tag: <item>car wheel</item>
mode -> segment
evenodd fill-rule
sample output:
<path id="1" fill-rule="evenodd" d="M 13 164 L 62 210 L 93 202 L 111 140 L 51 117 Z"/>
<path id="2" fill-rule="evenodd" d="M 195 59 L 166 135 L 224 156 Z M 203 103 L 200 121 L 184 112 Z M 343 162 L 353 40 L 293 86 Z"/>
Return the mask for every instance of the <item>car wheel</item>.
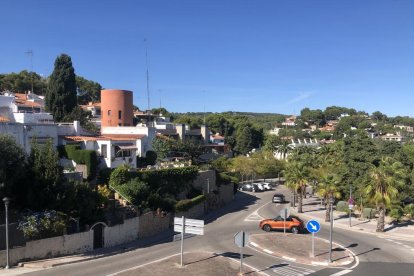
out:
<path id="1" fill-rule="evenodd" d="M 299 231 L 297 227 L 292 227 L 291 230 L 292 234 L 298 234 Z"/>
<path id="2" fill-rule="evenodd" d="M 256 192 L 256 190 L 254 189 L 252 189 L 252 192 Z"/>
<path id="3" fill-rule="evenodd" d="M 267 224 L 263 226 L 263 230 L 267 232 L 269 232 L 271 229 L 270 225 Z"/>

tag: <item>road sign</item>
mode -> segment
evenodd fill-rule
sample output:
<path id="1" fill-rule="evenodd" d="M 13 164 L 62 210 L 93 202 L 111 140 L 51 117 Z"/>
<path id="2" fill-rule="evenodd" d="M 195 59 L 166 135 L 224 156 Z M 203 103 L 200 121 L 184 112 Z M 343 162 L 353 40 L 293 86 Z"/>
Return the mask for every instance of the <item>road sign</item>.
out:
<path id="1" fill-rule="evenodd" d="M 354 205 L 354 200 L 351 196 L 348 201 L 349 206 L 350 205 Z"/>
<path id="2" fill-rule="evenodd" d="M 355 205 L 349 204 L 348 206 L 350 210 L 352 210 L 354 206 Z"/>
<path id="3" fill-rule="evenodd" d="M 234 242 L 237 246 L 241 248 L 246 246 L 248 243 L 248 238 L 249 238 L 247 233 L 243 231 L 240 231 L 234 235 Z"/>
<path id="4" fill-rule="evenodd" d="M 307 230 L 311 233 L 315 233 L 319 232 L 320 228 L 320 223 L 318 221 L 314 220 L 310 220 L 310 222 L 309 220 L 306 226 Z"/>
<path id="5" fill-rule="evenodd" d="M 285 219 L 290 216 L 290 212 L 289 208 L 285 208 L 280 211 L 280 216 L 284 219 Z"/>
<path id="6" fill-rule="evenodd" d="M 185 223 L 184 232 L 190 234 L 200 235 L 204 235 L 204 221 L 202 220 L 189 219 L 185 219 Z M 174 231 L 177 232 L 182 232 L 183 226 L 183 218 L 174 217 Z"/>
<path id="7" fill-rule="evenodd" d="M 180 232 L 181 234 L 181 266 L 183 266 L 184 245 L 184 241 L 185 235 L 186 234 L 204 235 L 204 221 L 202 220 L 186 219 L 183 215 L 181 218 L 177 217 L 174 218 L 174 231 L 176 232 Z"/>

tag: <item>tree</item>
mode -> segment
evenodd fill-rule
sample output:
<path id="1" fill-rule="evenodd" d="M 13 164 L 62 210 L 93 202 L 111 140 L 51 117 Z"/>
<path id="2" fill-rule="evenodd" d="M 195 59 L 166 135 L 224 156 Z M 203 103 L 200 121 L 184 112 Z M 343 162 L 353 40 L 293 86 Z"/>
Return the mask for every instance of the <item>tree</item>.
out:
<path id="1" fill-rule="evenodd" d="M 289 161 L 286 165 L 284 176 L 285 176 L 287 186 L 294 191 L 298 193 L 298 213 L 303 213 L 302 207 L 303 195 L 305 189 L 308 182 L 308 179 L 310 172 L 307 166 L 301 162 L 293 161 Z"/>
<path id="2" fill-rule="evenodd" d="M 320 178 L 318 180 L 318 185 L 317 187 L 319 196 L 324 199 L 326 212 L 325 213 L 325 220 L 326 222 L 330 221 L 330 214 L 328 206 L 329 204 L 329 199 L 339 198 L 341 197 L 341 193 L 339 192 L 338 185 L 340 182 L 340 180 L 338 176 L 332 173 L 328 173 L 327 169 L 322 169 Z"/>
<path id="3" fill-rule="evenodd" d="M 59 164 L 59 159 L 57 151 L 53 147 L 51 140 L 48 141 L 46 145 L 38 145 L 34 139 L 31 146 L 31 153 L 29 157 L 29 176 L 28 178 L 30 182 L 27 188 L 27 208 L 37 211 L 48 209 L 55 209 L 60 210 L 59 207 L 60 200 L 65 197 L 65 189 L 63 175 L 63 169 Z"/>
<path id="4" fill-rule="evenodd" d="M 284 139 L 285 140 L 282 140 L 280 144 L 276 147 L 276 152 L 283 158 L 281 159 L 286 159 L 288 155 L 293 149 L 293 147 L 288 140 Z"/>
<path id="5" fill-rule="evenodd" d="M 392 158 L 386 157 L 380 161 L 379 166 L 372 166 L 369 172 L 370 177 L 365 188 L 365 192 L 371 202 L 375 203 L 379 212 L 379 218 L 377 221 L 377 232 L 384 232 L 384 221 L 386 208 L 390 206 L 393 199 L 397 197 L 398 191 L 397 187 L 403 184 L 401 182 L 403 178 L 404 172 L 401 162 L 395 162 Z"/>
<path id="6" fill-rule="evenodd" d="M 236 138 L 237 143 L 236 148 L 236 150 L 242 154 L 246 154 L 253 148 L 252 143 L 252 134 L 251 130 L 249 126 L 245 126 L 238 134 Z"/>
<path id="7" fill-rule="evenodd" d="M 173 143 L 175 142 L 171 139 L 166 137 L 155 137 L 157 138 L 153 139 L 152 146 L 153 150 L 156 152 L 158 159 L 162 159 L 166 158 L 173 148 Z"/>
<path id="8" fill-rule="evenodd" d="M 46 94 L 45 101 L 45 107 L 47 111 L 51 112 L 55 120 L 59 121 L 63 120 L 66 115 L 70 114 L 77 104 L 77 93 L 76 78 L 74 70 L 71 59 L 68 55 L 62 54 L 56 58 L 54 66 L 54 70 L 51 75 L 49 81 Z"/>
<path id="9" fill-rule="evenodd" d="M 93 81 L 91 81 L 79 76 L 76 76 L 76 82 L 77 92 L 78 96 L 77 99 L 78 104 L 87 104 L 90 102 L 100 102 L 100 96 L 101 90 L 102 88 L 100 84 Z"/>
<path id="10" fill-rule="evenodd" d="M 26 163 L 27 163 L 25 154 L 22 148 L 17 144 L 15 139 L 10 136 L 4 135 L 0 135 L 0 185 L 0 198 L 8 197 L 12 198 L 14 203 L 21 202 L 21 203 L 25 202 L 24 198 L 26 195 L 24 188 L 21 187 L 24 182 L 25 177 L 26 173 Z"/>

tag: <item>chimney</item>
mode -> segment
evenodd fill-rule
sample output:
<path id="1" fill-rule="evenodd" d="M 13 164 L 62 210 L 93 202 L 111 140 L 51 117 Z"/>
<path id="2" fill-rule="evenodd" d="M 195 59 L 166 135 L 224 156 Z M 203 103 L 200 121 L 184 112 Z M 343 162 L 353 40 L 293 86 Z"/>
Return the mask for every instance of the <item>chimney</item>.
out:
<path id="1" fill-rule="evenodd" d="M 203 139 L 203 143 L 206 144 L 208 144 L 210 140 L 210 132 L 207 126 L 203 125 L 201 127 L 201 135 Z"/>
<path id="2" fill-rule="evenodd" d="M 183 141 L 185 140 L 185 124 L 176 124 L 175 127 L 177 132 L 179 136 L 179 139 Z"/>

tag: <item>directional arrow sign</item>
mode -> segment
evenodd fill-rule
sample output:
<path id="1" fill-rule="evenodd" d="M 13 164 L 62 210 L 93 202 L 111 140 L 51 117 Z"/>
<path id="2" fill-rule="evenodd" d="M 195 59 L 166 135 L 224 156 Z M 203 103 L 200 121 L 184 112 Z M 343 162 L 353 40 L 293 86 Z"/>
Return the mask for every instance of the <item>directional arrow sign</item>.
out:
<path id="1" fill-rule="evenodd" d="M 320 223 L 318 221 L 314 220 L 310 220 L 310 222 L 309 220 L 306 226 L 307 230 L 311 233 L 315 233 L 319 232 L 320 228 Z"/>

